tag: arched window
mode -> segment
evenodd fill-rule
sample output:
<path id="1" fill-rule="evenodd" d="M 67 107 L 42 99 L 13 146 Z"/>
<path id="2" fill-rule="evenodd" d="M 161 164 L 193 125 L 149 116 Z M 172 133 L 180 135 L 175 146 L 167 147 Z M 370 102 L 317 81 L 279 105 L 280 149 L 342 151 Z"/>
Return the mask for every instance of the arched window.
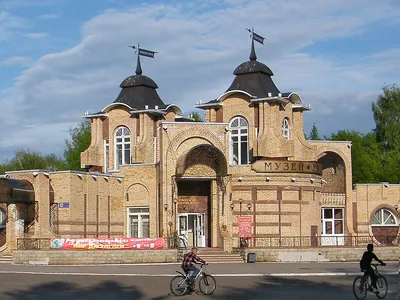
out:
<path id="1" fill-rule="evenodd" d="M 230 123 L 231 139 L 231 154 L 230 161 L 232 165 L 241 165 L 249 163 L 248 146 L 248 123 L 246 119 L 242 117 L 234 117 Z"/>
<path id="2" fill-rule="evenodd" d="M 396 226 L 397 224 L 397 219 L 393 213 L 387 209 L 383 208 L 375 212 L 375 213 L 372 219 L 372 226 Z"/>
<path id="3" fill-rule="evenodd" d="M 130 131 L 128 128 L 124 127 L 119 127 L 116 132 L 115 135 L 115 169 L 119 169 L 119 165 L 130 164 L 131 162 L 131 157 L 130 136 Z"/>
<path id="4" fill-rule="evenodd" d="M 282 124 L 282 134 L 285 139 L 289 139 L 290 135 L 289 121 L 288 118 L 284 118 Z"/>

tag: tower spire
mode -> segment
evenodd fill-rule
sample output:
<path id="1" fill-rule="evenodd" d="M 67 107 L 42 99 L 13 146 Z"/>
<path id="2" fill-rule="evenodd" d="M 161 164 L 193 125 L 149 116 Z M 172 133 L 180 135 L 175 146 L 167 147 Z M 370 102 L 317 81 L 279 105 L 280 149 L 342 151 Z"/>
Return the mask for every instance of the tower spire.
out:
<path id="1" fill-rule="evenodd" d="M 256 61 L 257 59 L 256 53 L 255 52 L 254 39 L 252 39 L 251 49 L 250 58 L 249 56 L 250 60 L 251 61 Z"/>
<path id="2" fill-rule="evenodd" d="M 137 59 L 137 64 L 136 71 L 136 75 L 142 75 L 142 69 L 141 67 L 140 56 L 138 52 Z"/>

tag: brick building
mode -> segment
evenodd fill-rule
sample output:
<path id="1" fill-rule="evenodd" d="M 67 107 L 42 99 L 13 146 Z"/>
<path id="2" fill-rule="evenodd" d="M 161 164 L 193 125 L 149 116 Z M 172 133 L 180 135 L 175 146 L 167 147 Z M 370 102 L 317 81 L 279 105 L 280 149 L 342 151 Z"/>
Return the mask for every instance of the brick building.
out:
<path id="1" fill-rule="evenodd" d="M 239 216 L 250 216 L 253 224 L 249 246 L 268 247 L 293 239 L 293 247 L 299 241 L 310 246 L 323 245 L 344 245 L 347 237 L 367 236 L 374 237 L 376 243 L 387 243 L 381 236 L 390 236 L 390 242 L 398 237 L 399 225 L 400 184 L 352 185 L 351 142 L 311 141 L 305 140 L 303 128 L 303 113 L 311 109 L 296 92 L 282 92 L 274 85 L 272 71 L 257 59 L 252 41 L 250 59 L 236 67 L 232 85 L 215 99 L 204 103 L 197 102 L 196 107 L 205 111 L 205 122 L 196 122 L 185 116 L 176 104 L 165 104 L 158 95 L 156 82 L 143 74 L 138 55 L 136 74 L 125 79 L 120 85 L 121 90 L 116 100 L 96 113 L 86 113 L 83 117 L 91 120 L 91 145 L 81 155 L 81 164 L 88 172 L 71 171 L 53 172 L 41 170 L 10 172 L 0 180 L 1 218 L 8 251 L 16 249 L 16 237 L 160 237 L 170 238 L 178 234 L 185 238 L 189 246 L 218 247 L 230 251 L 239 245 Z"/>

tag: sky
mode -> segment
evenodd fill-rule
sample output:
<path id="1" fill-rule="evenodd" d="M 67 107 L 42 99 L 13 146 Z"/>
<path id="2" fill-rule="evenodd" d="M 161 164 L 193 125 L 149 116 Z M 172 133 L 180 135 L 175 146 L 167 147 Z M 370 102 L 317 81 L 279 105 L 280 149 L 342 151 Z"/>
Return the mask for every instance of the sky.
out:
<path id="1" fill-rule="evenodd" d="M 115 100 L 120 91 L 119 84 L 135 72 L 136 60 L 135 51 L 127 46 L 140 44 L 142 48 L 157 52 L 154 59 L 145 57 L 141 59 L 143 74 L 153 79 L 159 87 L 157 91 L 164 103 L 173 103 L 180 106 L 186 117 L 195 110 L 203 116 L 203 111 L 194 109 L 197 101 L 205 102 L 216 98 L 226 91 L 234 79 L 233 71 L 239 65 L 249 59 L 251 39 L 245 28 L 254 28 L 255 32 L 265 38 L 264 45 L 256 43 L 257 60 L 265 63 L 274 73 L 273 80 L 281 92 L 297 92 L 306 104 L 311 103 L 312 110 L 304 113 L 305 132 L 308 133 L 315 122 L 321 136 L 328 136 L 342 129 L 355 130 L 366 134 L 375 128 L 371 105 L 381 93 L 384 86 L 400 82 L 400 36 L 398 32 L 400 20 L 400 1 L 396 0 L 282 0 L 278 1 L 238 0 L 149 1 L 131 0 L 0 0 L 0 163 L 12 158 L 17 149 L 28 149 L 62 156 L 70 128 L 77 126 L 85 112 L 96 113 Z"/>

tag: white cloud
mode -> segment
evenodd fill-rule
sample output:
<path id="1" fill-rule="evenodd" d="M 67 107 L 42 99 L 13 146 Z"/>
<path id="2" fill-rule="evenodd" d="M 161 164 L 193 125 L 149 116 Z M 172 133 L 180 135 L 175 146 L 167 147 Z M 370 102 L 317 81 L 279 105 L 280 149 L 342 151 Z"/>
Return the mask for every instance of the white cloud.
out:
<path id="1" fill-rule="evenodd" d="M 10 39 L 13 35 L 15 30 L 17 30 L 23 28 L 26 24 L 26 23 L 23 19 L 3 10 L 0 10 L 0 42 Z"/>
<path id="2" fill-rule="evenodd" d="M 48 34 L 44 32 L 38 32 L 36 33 L 29 33 L 25 35 L 28 37 L 34 39 L 40 39 L 46 37 Z"/>
<path id="3" fill-rule="evenodd" d="M 53 151 L 64 147 L 63 140 L 68 137 L 66 125 L 76 123 L 85 111 L 96 112 L 115 100 L 120 90 L 119 85 L 124 78 L 134 73 L 136 62 L 135 53 L 127 46 L 139 42 L 143 48 L 158 52 L 155 59 L 142 58 L 143 74 L 152 78 L 159 86 L 158 93 L 165 103 L 176 103 L 187 113 L 192 110 L 197 100 L 207 101 L 216 98 L 226 90 L 234 78 L 232 72 L 241 63 L 248 59 L 250 48 L 250 40 L 244 28 L 251 26 L 267 39 L 264 46 L 257 44 L 256 48 L 258 59 L 270 67 L 275 74 L 274 81 L 282 91 L 294 90 L 300 93 L 306 103 L 311 102 L 315 110 L 305 114 L 305 123 L 315 120 L 322 134 L 329 134 L 346 124 L 351 128 L 371 128 L 370 103 L 379 92 L 380 80 L 390 72 L 398 71 L 398 67 L 389 65 L 398 60 L 397 52 L 386 54 L 385 61 L 367 57 L 351 64 L 341 65 L 337 60 L 328 60 L 322 56 L 314 57 L 300 49 L 321 40 L 337 39 L 362 33 L 366 25 L 378 20 L 397 17 L 399 13 L 395 10 L 388 10 L 384 0 L 380 2 L 359 0 L 351 1 L 278 1 L 268 3 L 261 1 L 234 1 L 216 2 L 217 8 L 210 11 L 206 2 L 185 2 L 181 4 L 140 5 L 120 10 L 110 10 L 89 20 L 83 25 L 81 42 L 71 49 L 43 56 L 16 78 L 14 87 L 0 98 L 0 107 L 10 116 L 0 120 L 0 128 L 4 128 L 10 137 L 24 130 L 24 135 L 17 140 L 5 142 L 7 147 L 22 145 L 39 146 L 43 148 L 42 139 L 46 139 L 46 149 Z M 24 126 L 42 123 L 39 127 L 20 129 Z M 348 102 L 352 100 L 352 111 L 345 109 Z M 364 123 L 357 117 L 368 118 Z M 343 122 L 335 122 L 341 118 Z"/>
<path id="4" fill-rule="evenodd" d="M 2 61 L 0 61 L 0 67 L 2 66 L 19 65 L 25 65 L 30 63 L 31 61 L 31 59 L 27 57 L 21 56 L 12 56 L 14 57 L 10 57 Z"/>

